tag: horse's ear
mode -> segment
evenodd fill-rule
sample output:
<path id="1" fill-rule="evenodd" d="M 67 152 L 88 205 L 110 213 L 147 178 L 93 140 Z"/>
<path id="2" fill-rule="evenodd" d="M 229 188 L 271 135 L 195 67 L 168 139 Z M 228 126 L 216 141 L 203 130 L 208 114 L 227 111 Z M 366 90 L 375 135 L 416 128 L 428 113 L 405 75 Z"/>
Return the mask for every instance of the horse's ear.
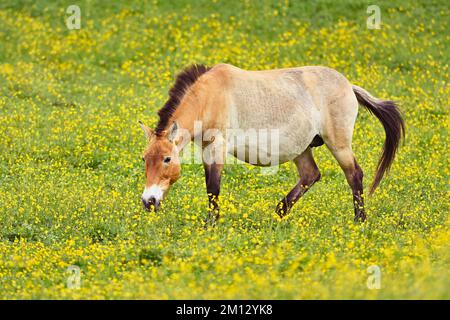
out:
<path id="1" fill-rule="evenodd" d="M 139 120 L 139 124 L 141 128 L 144 132 L 146 138 L 149 139 L 153 135 L 154 131 L 143 123 L 143 122 Z"/>
<path id="2" fill-rule="evenodd" d="M 178 126 L 176 122 L 175 121 L 169 130 L 168 136 L 168 140 L 171 142 L 174 142 L 175 139 L 177 134 Z"/>

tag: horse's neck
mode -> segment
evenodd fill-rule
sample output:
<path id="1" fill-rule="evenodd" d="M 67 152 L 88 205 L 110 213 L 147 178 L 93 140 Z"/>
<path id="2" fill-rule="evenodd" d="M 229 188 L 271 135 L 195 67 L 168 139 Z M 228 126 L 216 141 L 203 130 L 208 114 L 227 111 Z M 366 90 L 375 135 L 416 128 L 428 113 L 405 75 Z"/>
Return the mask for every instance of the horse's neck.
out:
<path id="1" fill-rule="evenodd" d="M 193 137 L 195 132 L 195 126 L 197 121 L 202 121 L 202 112 L 203 106 L 200 99 L 198 95 L 191 92 L 188 92 L 182 100 L 174 113 L 171 123 L 176 122 L 178 127 L 188 131 L 191 137 Z"/>
<path id="2" fill-rule="evenodd" d="M 188 91 L 182 99 L 179 105 L 174 113 L 173 118 L 179 125 L 193 133 L 195 122 L 200 121 L 205 129 L 213 128 L 217 126 L 221 126 L 221 118 L 224 113 L 224 109 L 223 88 L 220 88 L 214 79 L 213 81 L 203 81 L 199 83 L 195 83 Z"/>

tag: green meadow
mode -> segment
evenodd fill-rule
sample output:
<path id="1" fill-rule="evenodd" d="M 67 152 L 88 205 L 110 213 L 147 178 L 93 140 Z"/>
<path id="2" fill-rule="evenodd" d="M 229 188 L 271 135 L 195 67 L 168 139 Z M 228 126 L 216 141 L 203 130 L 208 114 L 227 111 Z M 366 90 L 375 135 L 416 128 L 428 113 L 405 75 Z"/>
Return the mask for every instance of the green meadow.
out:
<path id="1" fill-rule="evenodd" d="M 381 14 L 380 29 L 369 29 L 372 12 L 367 12 L 370 1 L 156 1 L 47 1 L 4 0 L 0 4 L 0 299 L 442 299 L 450 299 L 449 258 L 449 96 L 450 9 L 447 1 L 377 1 Z M 398 101 L 406 123 L 406 138 L 389 173 L 373 196 L 366 196 L 367 222 L 354 223 L 351 191 L 340 168 L 325 146 L 313 150 L 323 178 L 295 205 L 289 216 L 281 220 L 275 213 L 276 205 L 298 180 L 294 164 L 282 164 L 276 174 L 267 174 L 249 165 L 226 165 L 221 190 L 222 217 L 216 228 L 203 228 L 208 205 L 202 164 L 183 164 L 182 175 L 157 213 L 143 211 L 141 199 L 145 181 L 141 155 L 147 145 L 137 120 L 154 127 L 176 74 L 191 63 L 229 63 L 245 69 L 267 69 L 322 64 L 342 72 L 351 82 L 368 90 L 376 97 Z M 368 191 L 384 141 L 384 131 L 378 120 L 361 107 L 353 138 L 353 150 L 365 174 L 364 186 Z M 68 29 L 66 8 L 76 3 L 80 9 L 80 29 Z M 373 288 L 374 270 L 380 271 L 379 288 Z"/>

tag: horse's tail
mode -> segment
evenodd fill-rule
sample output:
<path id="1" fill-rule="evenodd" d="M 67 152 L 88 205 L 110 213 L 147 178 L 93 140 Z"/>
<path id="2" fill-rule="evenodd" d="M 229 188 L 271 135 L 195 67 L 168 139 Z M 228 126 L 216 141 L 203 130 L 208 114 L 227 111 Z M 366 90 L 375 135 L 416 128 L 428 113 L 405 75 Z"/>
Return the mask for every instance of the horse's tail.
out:
<path id="1" fill-rule="evenodd" d="M 380 182 L 384 174 L 389 171 L 389 169 L 393 161 L 401 139 L 405 137 L 405 125 L 401 114 L 395 102 L 388 100 L 381 100 L 374 97 L 363 88 L 353 85 L 353 90 L 358 102 L 367 109 L 380 120 L 384 128 L 386 136 L 381 157 L 378 161 L 376 175 L 371 187 L 369 194 L 373 193 Z"/>

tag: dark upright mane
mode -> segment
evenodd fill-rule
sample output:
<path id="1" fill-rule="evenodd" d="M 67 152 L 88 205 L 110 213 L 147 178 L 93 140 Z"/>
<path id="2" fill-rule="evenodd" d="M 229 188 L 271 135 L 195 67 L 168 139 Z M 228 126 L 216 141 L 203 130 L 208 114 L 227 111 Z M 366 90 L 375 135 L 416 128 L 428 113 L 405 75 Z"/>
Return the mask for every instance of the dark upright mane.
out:
<path id="1" fill-rule="evenodd" d="M 177 75 L 176 80 L 174 84 L 171 88 L 169 92 L 169 99 L 165 104 L 158 112 L 159 118 L 160 118 L 155 130 L 155 134 L 158 136 L 162 135 L 163 132 L 166 128 L 173 114 L 177 108 L 188 88 L 194 84 L 200 76 L 212 69 L 203 65 L 193 64 L 185 69 Z"/>

